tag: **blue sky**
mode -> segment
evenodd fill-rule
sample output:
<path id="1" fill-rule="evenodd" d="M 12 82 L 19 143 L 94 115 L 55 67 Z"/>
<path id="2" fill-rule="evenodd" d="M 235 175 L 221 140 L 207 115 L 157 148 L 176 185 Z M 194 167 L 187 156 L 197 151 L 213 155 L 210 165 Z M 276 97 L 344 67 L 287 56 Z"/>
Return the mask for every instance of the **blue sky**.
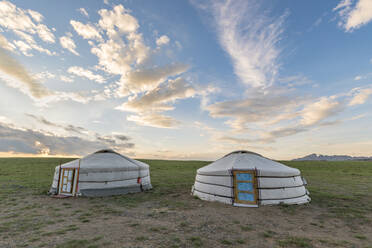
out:
<path id="1" fill-rule="evenodd" d="M 132 157 L 176 159 L 214 159 L 233 150 L 241 149 L 250 150 L 275 159 L 290 159 L 311 153 L 361 155 L 371 155 L 372 135 L 371 99 L 372 91 L 372 3 L 368 0 L 302 1 L 255 1 L 247 0 L 225 1 L 128 1 L 0 1 L 0 156 L 82 156 L 108 146 Z"/>

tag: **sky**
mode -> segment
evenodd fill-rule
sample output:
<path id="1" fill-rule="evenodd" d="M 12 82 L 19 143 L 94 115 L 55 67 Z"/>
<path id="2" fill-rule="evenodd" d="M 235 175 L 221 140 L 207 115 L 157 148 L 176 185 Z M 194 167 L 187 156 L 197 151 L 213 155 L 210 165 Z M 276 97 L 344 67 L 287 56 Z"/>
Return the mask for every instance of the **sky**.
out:
<path id="1" fill-rule="evenodd" d="M 72 1 L 15 1 L 0 1 L 0 156 L 83 156 L 100 149 L 111 148 L 134 158 L 171 159 L 191 159 L 214 160 L 234 150 L 249 150 L 274 159 L 292 159 L 314 153 L 332 155 L 372 156 L 372 2 L 368 0 L 292 1 L 214 0 L 152 1 L 138 0 L 116 1 L 112 0 Z"/>

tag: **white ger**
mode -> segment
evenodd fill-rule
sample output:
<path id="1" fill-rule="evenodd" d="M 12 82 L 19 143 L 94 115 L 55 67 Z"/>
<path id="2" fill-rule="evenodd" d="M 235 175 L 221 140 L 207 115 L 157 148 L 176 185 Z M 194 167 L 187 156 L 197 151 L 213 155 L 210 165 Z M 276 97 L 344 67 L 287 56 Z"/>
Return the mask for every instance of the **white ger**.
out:
<path id="1" fill-rule="evenodd" d="M 140 192 L 152 188 L 149 170 L 149 165 L 122 155 L 112 150 L 101 150 L 85 157 L 60 165 L 55 168 L 54 180 L 50 190 L 50 194 L 55 194 L 69 196 L 104 196 Z"/>
<path id="2" fill-rule="evenodd" d="M 298 169 L 292 168 L 266 158 L 258 154 L 247 151 L 236 151 L 226 155 L 218 160 L 208 165 L 197 170 L 197 173 L 194 186 L 192 188 L 192 194 L 203 200 L 212 201 L 217 201 L 236 206 L 255 207 L 259 205 L 288 204 L 302 204 L 310 202 L 309 193 L 305 187 L 306 183 Z"/>

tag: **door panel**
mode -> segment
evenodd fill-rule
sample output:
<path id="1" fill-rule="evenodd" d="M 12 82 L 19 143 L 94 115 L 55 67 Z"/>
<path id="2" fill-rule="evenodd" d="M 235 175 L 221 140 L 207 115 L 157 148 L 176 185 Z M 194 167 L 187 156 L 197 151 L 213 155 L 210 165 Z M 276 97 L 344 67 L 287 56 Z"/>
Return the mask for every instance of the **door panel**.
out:
<path id="1" fill-rule="evenodd" d="M 234 200 L 236 203 L 250 205 L 257 205 L 258 201 L 256 177 L 256 171 L 254 170 L 244 170 L 246 171 L 238 170 L 234 170 L 233 172 L 234 184 Z"/>
<path id="2" fill-rule="evenodd" d="M 61 193 L 64 194 L 72 194 L 74 181 L 75 169 L 65 168 L 67 169 L 62 169 L 61 188 Z"/>
<path id="3" fill-rule="evenodd" d="M 239 182 L 237 183 L 238 191 L 253 191 L 254 187 L 253 183 L 251 182 Z"/>

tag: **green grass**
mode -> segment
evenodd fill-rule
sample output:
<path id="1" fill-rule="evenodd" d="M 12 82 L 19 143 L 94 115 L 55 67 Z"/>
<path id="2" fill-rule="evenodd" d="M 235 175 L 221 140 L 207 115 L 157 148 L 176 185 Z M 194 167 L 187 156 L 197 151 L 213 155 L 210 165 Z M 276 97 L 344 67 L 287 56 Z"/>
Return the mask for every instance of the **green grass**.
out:
<path id="1" fill-rule="evenodd" d="M 193 247 L 203 247 L 203 242 L 201 238 L 197 236 L 192 236 L 194 237 L 190 237 L 189 239 L 191 242 Z"/>
<path id="2" fill-rule="evenodd" d="M 308 188 L 311 193 L 313 203 L 324 205 L 333 209 L 335 214 L 343 215 L 350 214 L 355 217 L 365 212 L 357 207 L 355 212 L 343 213 L 343 207 L 351 209 L 351 205 L 357 205 L 361 200 L 372 199 L 372 162 L 355 161 L 351 162 L 303 161 L 280 161 L 286 165 L 300 169 L 303 175 L 309 182 Z M 71 158 L 0 158 L 0 185 L 2 192 L 1 197 L 5 199 L 10 193 L 14 196 L 19 196 L 23 193 L 44 194 L 49 190 L 51 184 L 55 166 L 62 163 L 72 160 Z M 197 169 L 209 163 L 204 161 L 175 161 L 153 160 L 140 160 L 150 165 L 151 175 L 151 179 L 154 189 L 144 194 L 132 194 L 125 196 L 112 197 L 112 200 L 125 205 L 134 206 L 143 201 L 161 198 L 161 196 L 175 194 L 175 200 L 179 194 L 189 193 L 195 178 L 195 174 Z M 365 210 L 372 211 L 372 204 L 366 204 Z M 177 201 L 163 203 L 171 207 L 177 203 Z M 7 202 L 12 201 L 16 202 L 16 199 L 8 199 Z M 340 208 L 340 202 L 347 203 Z M 179 208 L 188 206 L 175 206 Z M 64 203 L 66 207 L 70 203 Z M 371 200 L 365 203 L 372 203 Z"/>
<path id="3" fill-rule="evenodd" d="M 0 183 L 2 194 L 23 193 L 28 193 L 28 190 L 30 190 L 35 194 L 45 194 L 49 190 L 54 172 L 55 167 L 61 163 L 65 163 L 73 159 L 67 158 L 0 158 Z"/>
<path id="4" fill-rule="evenodd" d="M 309 248 L 313 247 L 311 243 L 311 240 L 307 238 L 297 237 L 288 237 L 288 238 L 281 240 L 278 241 L 279 246 L 282 247 L 288 247 L 305 248 Z"/>
<path id="5" fill-rule="evenodd" d="M 242 231 L 251 231 L 255 229 L 250 225 L 241 225 L 240 227 Z"/>
<path id="6" fill-rule="evenodd" d="M 289 166 L 300 169 L 303 176 L 307 179 L 308 183 L 307 189 L 309 190 L 312 200 L 311 204 L 315 204 L 328 209 L 329 213 L 326 217 L 334 217 L 344 219 L 350 222 L 361 221 L 366 221 L 366 215 L 372 211 L 372 161 L 342 161 L 338 162 L 320 161 L 280 161 Z M 296 211 L 296 208 L 291 207 L 284 211 Z"/>
<path id="7" fill-rule="evenodd" d="M 303 161 L 280 161 L 286 165 L 300 169 L 309 184 L 307 188 L 311 192 L 312 203 L 328 208 L 329 212 L 328 217 L 334 217 L 352 220 L 357 219 L 366 220 L 365 215 L 372 211 L 372 162 L 355 161 L 351 162 Z M 171 209 L 190 209 L 189 202 L 176 200 L 179 195 L 188 194 L 194 181 L 196 170 L 210 162 L 202 161 L 175 161 L 153 160 L 140 160 L 150 165 L 151 181 L 155 189 L 144 193 L 110 197 L 110 201 L 121 206 L 134 207 L 145 201 L 157 201 L 164 207 Z M 73 159 L 69 158 L 0 158 L 0 186 L 1 190 L 0 199 L 0 204 L 17 205 L 17 198 L 25 194 L 46 194 L 51 184 L 55 166 Z M 298 209 L 294 206 L 281 206 L 284 212 L 294 214 Z M 121 214 L 114 209 L 104 209 L 96 208 L 114 215 Z M 88 222 L 89 216 L 86 214 L 79 217 L 82 223 Z M 170 196 L 174 195 L 174 199 L 170 198 L 164 199 L 164 195 Z M 26 208 L 37 208 L 37 205 L 31 205 Z M 63 207 L 68 207 L 71 203 L 64 203 Z M 160 213 L 153 213 L 154 217 Z"/>
<path id="8" fill-rule="evenodd" d="M 189 206 L 184 202 L 177 201 L 177 196 L 180 194 L 189 194 L 190 191 L 195 179 L 196 170 L 201 167 L 209 163 L 204 161 L 175 161 L 153 160 L 140 160 L 150 165 L 150 171 L 151 181 L 154 188 L 150 191 L 143 194 L 133 194 L 122 196 L 113 197 L 117 203 L 130 207 L 136 207 L 139 203 L 150 200 L 161 200 L 162 205 L 171 209 L 187 209 Z M 174 195 L 174 199 L 166 200 L 161 198 L 165 195 Z"/>
<path id="9" fill-rule="evenodd" d="M 262 234 L 263 237 L 266 238 L 270 238 L 274 237 L 274 236 L 276 233 L 274 231 L 268 230 L 263 233 Z"/>
<path id="10" fill-rule="evenodd" d="M 148 239 L 147 237 L 143 236 L 138 236 L 134 239 L 137 241 L 144 241 Z"/>
<path id="11" fill-rule="evenodd" d="M 97 248 L 102 246 L 94 244 L 94 240 L 78 239 L 79 240 L 75 239 L 73 240 L 69 240 L 60 244 L 55 247 L 60 248 Z"/>
<path id="12" fill-rule="evenodd" d="M 354 236 L 354 237 L 361 240 L 365 240 L 368 238 L 366 236 L 362 235 L 358 235 L 360 234 Z"/>
<path id="13" fill-rule="evenodd" d="M 227 245 L 233 245 L 233 242 L 229 240 L 225 239 L 224 239 L 220 241 L 222 243 L 220 244 Z"/>
<path id="14" fill-rule="evenodd" d="M 101 198 L 87 198 L 92 207 L 88 210 L 75 209 L 75 201 L 63 201 L 59 208 L 51 207 L 48 211 L 53 220 L 31 215 L 36 210 L 44 207 L 40 203 L 26 204 L 22 203 L 25 196 L 30 194 L 45 195 L 49 189 L 53 179 L 54 169 L 58 164 L 67 162 L 73 159 L 45 158 L 0 158 L 0 209 L 6 207 L 0 220 L 0 238 L 15 235 L 40 231 L 41 239 L 46 235 L 68 234 L 79 231 L 77 225 L 86 226 L 95 224 L 100 216 L 105 219 L 127 214 L 126 209 L 148 202 L 154 207 L 147 214 L 147 218 L 160 218 L 168 215 L 173 210 L 182 211 L 199 207 L 204 202 L 189 198 L 191 187 L 194 183 L 196 170 L 209 163 L 201 161 L 180 161 L 142 160 L 150 165 L 151 181 L 155 189 L 139 194 L 133 194 Z M 281 161 L 286 165 L 300 169 L 308 184 L 307 188 L 310 192 L 312 200 L 310 204 L 318 209 L 322 209 L 321 218 L 312 220 L 309 225 L 313 228 L 327 228 L 328 218 L 337 218 L 352 227 L 371 223 L 370 213 L 372 212 L 372 162 L 327 162 L 323 161 L 309 162 L 303 162 Z M 281 247 L 312 247 L 312 241 L 303 237 L 285 237 L 276 229 L 277 233 L 259 231 L 261 239 L 272 239 Z M 155 235 L 162 235 L 173 231 L 170 229 L 164 229 L 160 226 L 145 226 L 136 222 L 131 222 L 125 225 L 133 229 L 144 229 Z M 202 247 L 208 245 L 208 240 L 196 233 L 191 233 L 183 240 L 191 247 Z M 74 226 L 67 227 L 67 223 L 61 228 L 54 229 L 48 233 L 48 225 L 54 225 L 63 221 L 67 214 L 61 210 L 69 208 L 76 221 Z M 245 236 L 258 231 L 253 224 L 246 224 L 234 218 L 230 222 Z M 57 247 L 95 247 L 94 240 L 67 240 Z M 309 206 L 283 206 L 278 207 L 283 215 L 295 215 Z M 180 220 L 176 227 L 184 231 L 189 231 L 195 227 L 195 222 Z M 220 240 L 220 244 L 233 246 L 244 243 L 244 239 L 235 238 Z M 369 236 L 355 233 L 351 235 L 353 242 L 368 242 Z M 27 241 L 30 242 L 42 242 L 37 235 Z M 145 241 L 147 236 L 137 236 L 136 241 Z M 178 242 L 173 242 L 172 246 L 179 246 Z M 42 247 L 45 243 L 41 243 L 37 246 Z M 220 232 L 223 227 L 217 227 Z M 324 242 L 336 242 L 324 240 Z"/>

